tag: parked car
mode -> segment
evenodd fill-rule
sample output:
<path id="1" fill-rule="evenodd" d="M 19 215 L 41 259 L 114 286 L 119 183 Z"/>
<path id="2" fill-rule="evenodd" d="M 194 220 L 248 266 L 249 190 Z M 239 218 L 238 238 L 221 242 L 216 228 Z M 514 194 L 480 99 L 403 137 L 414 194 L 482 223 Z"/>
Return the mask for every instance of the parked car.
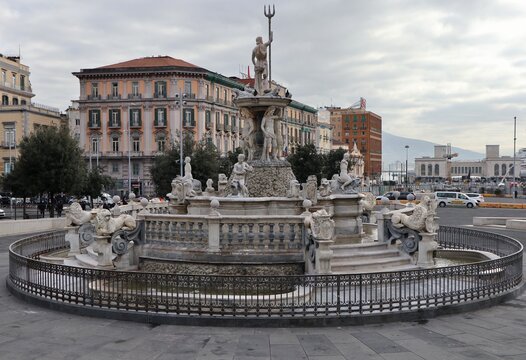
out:
<path id="1" fill-rule="evenodd" d="M 0 218 L 5 218 L 6 216 L 5 211 L 2 209 L 0 209 Z"/>
<path id="2" fill-rule="evenodd" d="M 454 206 L 465 206 L 468 208 L 472 208 L 478 206 L 478 202 L 474 199 L 469 197 L 464 193 L 458 192 L 440 191 L 435 193 L 435 197 L 437 200 L 439 207 Z"/>
<path id="3" fill-rule="evenodd" d="M 395 200 L 394 192 L 388 192 L 384 194 L 376 197 L 376 200 L 380 200 L 384 197 L 388 198 L 390 200 Z M 415 194 L 412 192 L 400 192 L 400 194 L 398 198 L 398 200 L 407 200 L 407 196 L 410 194 L 412 194 L 416 198 Z"/>
<path id="4" fill-rule="evenodd" d="M 485 202 L 484 196 L 478 193 L 466 193 L 466 194 L 469 198 L 473 198 L 474 199 L 480 204 Z"/>

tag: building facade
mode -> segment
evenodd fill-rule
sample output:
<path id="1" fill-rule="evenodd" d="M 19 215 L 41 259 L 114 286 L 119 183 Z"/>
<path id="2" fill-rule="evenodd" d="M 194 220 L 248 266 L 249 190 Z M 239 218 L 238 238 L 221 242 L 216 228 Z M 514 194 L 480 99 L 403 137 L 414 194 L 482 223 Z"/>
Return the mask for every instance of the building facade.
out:
<path id="1" fill-rule="evenodd" d="M 136 59 L 116 64 L 90 69 L 86 69 L 73 73 L 80 81 L 80 96 L 78 102 L 78 130 L 79 143 L 91 167 L 98 166 L 115 180 L 116 187 L 110 191 L 124 196 L 129 190 L 142 195 L 153 195 L 154 189 L 150 171 L 155 156 L 164 152 L 170 145 L 184 136 L 190 136 L 196 141 L 206 141 L 214 144 L 223 156 L 240 146 L 242 126 L 238 110 L 233 101 L 234 89 L 243 90 L 247 84 L 236 78 L 229 78 L 181 60 L 166 56 L 156 56 Z M 282 130 L 290 144 L 302 144 L 313 141 L 316 127 L 316 110 L 293 100 L 287 109 Z"/>
<path id="2" fill-rule="evenodd" d="M 474 161 L 462 160 L 448 160 L 448 153 L 446 145 L 436 145 L 434 148 L 434 157 L 427 157 L 415 158 L 415 167 L 416 177 L 423 181 L 434 181 L 445 180 L 450 178 L 475 177 L 494 178 L 498 179 L 514 176 L 513 156 L 500 156 L 500 145 L 486 145 L 486 153 L 483 159 Z"/>
<path id="3" fill-rule="evenodd" d="M 330 111 L 330 122 L 332 126 L 333 141 L 336 143 L 343 143 L 351 151 L 355 142 L 359 150 L 364 157 L 364 176 L 371 179 L 376 178 L 380 178 L 382 169 L 382 118 L 378 115 L 363 108 L 336 108 L 332 107 L 327 109 Z"/>
<path id="4" fill-rule="evenodd" d="M 318 110 L 316 134 L 316 146 L 319 153 L 327 153 L 331 151 L 332 147 L 332 141 L 333 137 L 332 132 L 332 128 L 330 115 L 330 111 L 325 108 L 319 108 Z"/>
<path id="5" fill-rule="evenodd" d="M 7 56 L 0 55 L 0 95 L 2 100 L 0 107 L 0 120 L 2 135 L 2 141 L 0 149 L 0 162 L 1 170 L 4 175 L 10 173 L 18 156 L 18 151 L 17 146 L 24 136 L 29 136 L 36 128 L 44 126 L 57 126 L 61 124 L 61 115 L 58 109 L 30 102 L 34 96 L 29 79 L 30 74 L 29 67 L 21 63 L 19 57 Z"/>

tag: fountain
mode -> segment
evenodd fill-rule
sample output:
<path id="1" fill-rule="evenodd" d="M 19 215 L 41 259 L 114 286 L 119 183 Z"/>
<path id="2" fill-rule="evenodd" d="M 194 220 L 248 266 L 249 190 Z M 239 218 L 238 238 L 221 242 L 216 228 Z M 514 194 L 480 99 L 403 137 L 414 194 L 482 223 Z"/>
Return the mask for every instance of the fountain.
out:
<path id="1" fill-rule="evenodd" d="M 150 203 L 145 199 L 109 210 L 82 211 L 78 204 L 73 204 L 66 213 L 68 224 L 64 233 L 41 235 L 12 244 L 10 251 L 11 262 L 8 286 L 17 295 L 38 298 L 40 302 L 80 305 L 92 312 L 117 317 L 132 309 L 134 316 L 148 315 L 148 321 L 166 322 L 174 314 L 178 322 L 191 321 L 182 317 L 215 319 L 224 324 L 230 321 L 264 318 L 273 318 L 290 323 L 300 319 L 319 318 L 324 322 L 350 320 L 357 315 L 411 311 L 448 305 L 505 292 L 518 286 L 522 279 L 522 247 L 514 241 L 489 236 L 480 246 L 481 233 L 464 233 L 460 242 L 453 235 L 440 238 L 439 233 L 459 235 L 449 228 L 439 231 L 436 213 L 436 201 L 428 197 L 397 210 L 382 209 L 375 211 L 375 195 L 359 192 L 363 182 L 362 158 L 357 150 L 345 154 L 340 162 L 340 171 L 330 179 L 321 179 L 319 187 L 317 176 L 310 176 L 303 185 L 297 181 L 288 162 L 282 158 L 283 136 L 281 129 L 286 106 L 292 101 L 288 90 L 270 87 L 270 62 L 265 55 L 272 41 L 271 30 L 266 44 L 259 36 L 252 54 L 256 70 L 255 87 L 237 91 L 235 101 L 243 120 L 243 149 L 229 179 L 220 173 L 216 190 L 210 178 L 203 192 L 200 183 L 193 178 L 190 157 L 185 159 L 185 175 L 174 178 L 168 203 Z M 488 253 L 490 260 L 448 268 L 448 272 L 437 270 L 434 259 L 436 253 L 448 249 L 479 249 L 479 261 Z"/>

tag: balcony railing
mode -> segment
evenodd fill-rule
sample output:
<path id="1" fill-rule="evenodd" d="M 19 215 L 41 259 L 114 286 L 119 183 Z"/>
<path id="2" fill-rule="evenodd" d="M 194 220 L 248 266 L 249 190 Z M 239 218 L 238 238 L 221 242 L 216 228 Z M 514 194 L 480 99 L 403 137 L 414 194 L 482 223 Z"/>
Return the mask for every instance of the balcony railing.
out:
<path id="1" fill-rule="evenodd" d="M 167 126 L 167 124 L 165 120 L 160 121 L 154 122 L 154 127 L 158 128 L 162 128 Z"/>
<path id="2" fill-rule="evenodd" d="M 212 128 L 212 122 L 210 121 L 206 121 L 205 123 L 205 127 L 207 130 Z"/>
<path id="3" fill-rule="evenodd" d="M 22 86 L 15 84 L 11 83 L 13 82 L 3 81 L 5 82 L 0 82 L 0 86 L 16 90 L 23 91 L 31 93 L 32 91 L 31 87 L 26 85 Z"/>
<path id="4" fill-rule="evenodd" d="M 227 124 L 228 125 L 224 125 L 224 130 L 226 131 L 230 131 L 231 130 L 231 126 Z"/>
<path id="5" fill-rule="evenodd" d="M 128 94 L 128 99 L 140 99 L 142 98 L 142 94 Z"/>
<path id="6" fill-rule="evenodd" d="M 90 94 L 92 95 L 87 95 L 87 100 L 101 100 L 101 95 L 94 95 Z"/>
<path id="7" fill-rule="evenodd" d="M 116 95 L 112 95 L 114 94 L 110 95 L 107 95 L 107 100 L 119 100 L 121 99 L 121 95 L 120 94 Z"/>
<path id="8" fill-rule="evenodd" d="M 16 146 L 16 142 L 14 141 L 2 141 L 1 144 L 2 147 L 5 148 L 15 148 Z"/>
<path id="9" fill-rule="evenodd" d="M 216 122 L 216 129 L 217 131 L 221 131 L 224 130 L 223 124 L 217 124 Z"/>
<path id="10" fill-rule="evenodd" d="M 109 151 L 104 154 L 104 155 L 108 157 L 113 157 L 113 158 L 117 157 L 121 157 L 123 156 L 123 152 L 121 151 Z"/>
<path id="11" fill-rule="evenodd" d="M 131 151 L 130 154 L 131 157 L 142 157 L 144 154 L 144 152 L 142 151 Z"/>

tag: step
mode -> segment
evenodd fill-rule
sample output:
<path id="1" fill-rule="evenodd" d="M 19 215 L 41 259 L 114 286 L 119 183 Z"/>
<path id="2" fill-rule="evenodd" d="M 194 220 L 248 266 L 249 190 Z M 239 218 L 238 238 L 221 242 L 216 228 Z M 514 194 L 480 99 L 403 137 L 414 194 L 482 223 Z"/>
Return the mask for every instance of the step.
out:
<path id="1" fill-rule="evenodd" d="M 352 244 L 335 244 L 330 246 L 330 248 L 334 251 L 341 251 L 350 250 L 354 252 L 365 251 L 370 251 L 387 249 L 389 245 L 386 243 L 373 242 L 375 243 Z"/>
<path id="2" fill-rule="evenodd" d="M 375 259 L 372 262 L 371 259 L 366 259 L 342 262 L 335 261 L 331 261 L 331 271 L 334 272 L 344 273 L 359 272 L 365 272 L 371 269 L 377 269 L 377 271 L 388 271 L 394 267 L 411 265 L 411 259 L 407 257 L 398 257 L 394 258 Z"/>
<path id="3" fill-rule="evenodd" d="M 373 266 L 369 268 L 351 269 L 344 269 L 332 270 L 332 274 L 350 274 L 367 273 L 388 272 L 405 271 L 419 269 L 419 267 L 415 265 L 410 264 L 408 265 L 401 265 L 386 267 L 375 267 Z"/>
<path id="4" fill-rule="evenodd" d="M 389 258 L 396 257 L 400 256 L 400 252 L 396 249 L 381 249 L 383 250 L 369 251 L 352 251 L 346 250 L 345 252 L 341 251 L 333 251 L 333 260 L 343 259 L 347 259 L 351 260 L 353 259 L 368 258 L 372 259 L 383 258 Z"/>

